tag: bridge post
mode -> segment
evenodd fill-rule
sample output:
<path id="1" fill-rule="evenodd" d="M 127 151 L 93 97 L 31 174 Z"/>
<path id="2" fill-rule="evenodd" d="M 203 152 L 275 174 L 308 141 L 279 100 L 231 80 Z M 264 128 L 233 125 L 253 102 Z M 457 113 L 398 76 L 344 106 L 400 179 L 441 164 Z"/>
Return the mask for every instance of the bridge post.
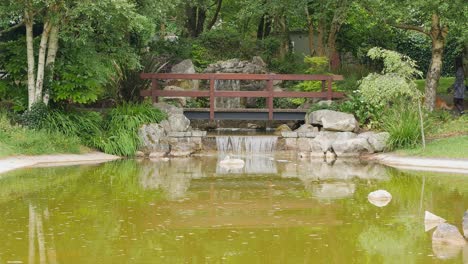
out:
<path id="1" fill-rule="evenodd" d="M 328 87 L 327 96 L 327 100 L 330 100 L 328 101 L 332 100 L 332 83 L 333 77 L 331 76 L 329 77 L 328 78 Z"/>
<path id="2" fill-rule="evenodd" d="M 151 79 L 152 83 L 152 87 L 151 92 L 152 102 L 154 103 L 158 103 L 158 97 L 155 93 L 159 88 L 158 80 L 156 79 Z"/>
<path id="3" fill-rule="evenodd" d="M 215 100 L 215 78 L 213 74 L 212 73 L 209 80 L 210 82 L 210 102 L 210 120 L 214 120 L 214 116 Z"/>
<path id="4" fill-rule="evenodd" d="M 269 120 L 273 120 L 273 97 L 274 99 L 273 90 L 273 80 L 271 79 L 270 78 L 267 82 L 267 87 L 268 95 L 267 102 L 268 108 L 268 112 Z"/>

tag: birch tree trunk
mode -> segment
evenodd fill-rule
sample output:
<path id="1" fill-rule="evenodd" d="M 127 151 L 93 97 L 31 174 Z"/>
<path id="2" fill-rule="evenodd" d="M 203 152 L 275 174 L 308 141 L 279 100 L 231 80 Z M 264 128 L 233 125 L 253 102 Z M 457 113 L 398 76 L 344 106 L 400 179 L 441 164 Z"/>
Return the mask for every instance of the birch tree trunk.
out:
<path id="1" fill-rule="evenodd" d="M 34 48 L 33 37 L 34 39 L 33 32 L 33 16 L 30 11 L 26 9 L 25 12 L 25 19 L 24 17 L 25 22 L 26 32 L 27 54 L 27 64 L 28 68 L 27 72 L 28 78 L 28 109 L 32 109 L 31 108 L 35 101 L 35 67 Z"/>
<path id="2" fill-rule="evenodd" d="M 443 53 L 445 47 L 447 32 L 448 34 L 448 28 L 440 25 L 440 17 L 436 14 L 432 14 L 432 24 L 430 34 L 432 41 L 432 52 L 430 65 L 426 76 L 425 95 L 425 104 L 429 111 L 433 111 L 435 107 L 436 93 L 439 82 L 442 67 Z"/>
<path id="3" fill-rule="evenodd" d="M 59 37 L 58 33 L 59 31 L 59 26 L 54 24 L 51 28 L 49 39 L 49 43 L 48 47 L 46 63 L 46 89 L 44 90 L 43 101 L 47 106 L 50 98 L 50 91 L 51 87 L 50 87 L 53 80 L 54 73 L 54 69 L 55 61 L 58 49 L 58 45 Z"/>
<path id="4" fill-rule="evenodd" d="M 51 30 L 51 25 L 49 21 L 45 22 L 41 38 L 40 45 L 38 53 L 38 61 L 37 72 L 35 92 L 35 102 L 39 102 L 42 101 L 42 93 L 44 80 L 45 64 L 48 43 L 49 41 L 49 34 Z"/>

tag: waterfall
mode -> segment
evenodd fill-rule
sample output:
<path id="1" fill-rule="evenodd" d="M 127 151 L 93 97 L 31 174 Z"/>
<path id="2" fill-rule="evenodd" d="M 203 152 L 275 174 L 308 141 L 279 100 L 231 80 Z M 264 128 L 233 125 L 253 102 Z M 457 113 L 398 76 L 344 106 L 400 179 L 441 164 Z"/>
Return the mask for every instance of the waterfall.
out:
<path id="1" fill-rule="evenodd" d="M 276 174 L 277 171 L 275 159 L 272 157 L 276 147 L 277 140 L 277 136 L 217 136 L 216 141 L 218 152 L 218 160 L 223 160 L 228 155 L 235 158 L 242 158 L 245 162 L 245 167 L 241 168 L 229 169 L 223 168 L 218 165 L 216 171 L 219 174 Z"/>
<path id="2" fill-rule="evenodd" d="M 275 149 L 277 141 L 277 136 L 217 136 L 216 139 L 217 149 L 219 153 L 247 154 L 260 154 L 273 153 Z"/>

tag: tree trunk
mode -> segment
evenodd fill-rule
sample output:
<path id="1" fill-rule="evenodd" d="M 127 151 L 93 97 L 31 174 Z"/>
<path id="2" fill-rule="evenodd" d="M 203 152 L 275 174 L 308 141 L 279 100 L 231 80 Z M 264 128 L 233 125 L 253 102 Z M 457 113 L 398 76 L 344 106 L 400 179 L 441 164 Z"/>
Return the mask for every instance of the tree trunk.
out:
<path id="1" fill-rule="evenodd" d="M 425 102 L 426 106 L 429 111 L 433 111 L 435 107 L 436 93 L 441 73 L 443 57 L 443 52 L 445 47 L 446 37 L 448 32 L 448 28 L 440 25 L 440 17 L 436 14 L 432 14 L 432 24 L 430 34 L 432 41 L 432 51 L 431 60 L 428 71 L 426 76 L 425 95 Z"/>
<path id="2" fill-rule="evenodd" d="M 58 34 L 59 30 L 59 26 L 58 25 L 54 25 L 51 29 L 49 39 L 49 43 L 47 55 L 46 66 L 46 83 L 44 92 L 43 99 L 44 104 L 48 105 L 49 102 L 51 85 L 53 80 L 54 73 L 54 69 L 55 61 L 58 49 L 58 44 L 59 38 Z"/>
<path id="3" fill-rule="evenodd" d="M 281 44 L 279 52 L 279 57 L 280 59 L 284 59 L 289 51 L 290 49 L 290 43 L 289 32 L 287 23 L 286 18 L 285 16 L 282 16 L 275 20 L 276 22 L 277 20 L 279 30 L 280 28 Z"/>
<path id="4" fill-rule="evenodd" d="M 222 1 L 224 0 L 217 0 L 217 6 L 215 12 L 215 13 L 212 18 L 206 29 L 209 30 L 214 26 L 218 19 L 219 14 L 222 6 Z"/>
<path id="5" fill-rule="evenodd" d="M 264 39 L 270 35 L 271 31 L 271 20 L 268 14 L 264 14 L 261 18 L 258 26 L 257 33 L 257 39 L 261 40 Z"/>
<path id="6" fill-rule="evenodd" d="M 320 56 L 324 56 L 325 54 L 325 50 L 323 40 L 324 42 L 324 20 L 322 17 L 319 21 L 318 26 L 318 31 L 317 50 L 317 55 Z"/>
<path id="7" fill-rule="evenodd" d="M 186 9 L 187 22 L 186 25 L 187 30 L 190 37 L 195 38 L 199 36 L 203 31 L 206 18 L 206 10 L 200 7 L 196 6 L 187 6 Z"/>
<path id="8" fill-rule="evenodd" d="M 37 75 L 36 79 L 35 98 L 35 102 L 39 102 L 42 101 L 43 97 L 42 93 L 44 80 L 45 64 L 47 49 L 48 44 L 49 40 L 49 34 L 51 30 L 51 25 L 49 21 L 45 22 L 44 27 L 41 38 L 40 45 L 38 53 L 38 58 Z"/>
<path id="9" fill-rule="evenodd" d="M 34 47 L 33 38 L 34 40 L 33 31 L 33 18 L 31 13 L 27 10 L 25 10 L 25 22 L 26 32 L 27 54 L 27 61 L 28 71 L 27 69 L 28 77 L 28 109 L 32 109 L 31 108 L 35 101 L 35 73 L 34 75 L 35 68 Z"/>
<path id="10" fill-rule="evenodd" d="M 313 20 L 310 14 L 308 7 L 306 5 L 305 9 L 306 17 L 307 17 L 308 29 L 308 41 L 310 56 L 314 56 L 315 50 L 315 40 L 314 42 L 315 31 L 313 23 Z"/>

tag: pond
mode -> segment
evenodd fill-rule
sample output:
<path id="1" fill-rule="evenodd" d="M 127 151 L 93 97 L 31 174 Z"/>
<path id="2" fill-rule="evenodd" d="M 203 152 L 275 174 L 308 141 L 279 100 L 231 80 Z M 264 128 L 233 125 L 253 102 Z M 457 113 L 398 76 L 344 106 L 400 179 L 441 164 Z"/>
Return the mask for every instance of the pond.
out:
<path id="1" fill-rule="evenodd" d="M 0 263 L 364 263 L 438 263 L 443 258 L 445 263 L 468 263 L 468 248 L 439 247 L 431 245 L 431 233 L 424 230 L 424 211 L 428 210 L 446 219 L 460 229 L 464 211 L 468 208 L 468 175 L 404 172 L 374 164 L 355 161 L 337 161 L 332 164 L 316 161 L 294 159 L 288 156 L 260 156 L 241 157 L 246 161 L 244 168 L 225 168 L 218 165 L 219 156 L 211 156 L 153 161 L 123 160 L 97 165 L 22 169 L 0 176 L 0 234 Z M 377 207 L 367 200 L 368 193 L 383 188 L 394 196 L 387 206 Z"/>

